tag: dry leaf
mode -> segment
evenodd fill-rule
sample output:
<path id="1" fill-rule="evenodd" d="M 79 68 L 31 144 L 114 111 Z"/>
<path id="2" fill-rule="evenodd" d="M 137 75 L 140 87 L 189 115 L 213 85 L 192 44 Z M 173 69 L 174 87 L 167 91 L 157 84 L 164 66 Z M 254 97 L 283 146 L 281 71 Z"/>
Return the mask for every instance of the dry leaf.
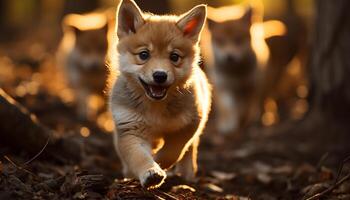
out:
<path id="1" fill-rule="evenodd" d="M 293 171 L 293 167 L 290 165 L 284 165 L 282 166 L 276 167 L 272 169 L 271 173 L 280 174 L 291 174 Z"/>
<path id="2" fill-rule="evenodd" d="M 294 174 L 294 178 L 297 178 L 304 174 L 307 174 L 316 172 L 316 171 L 315 167 L 309 164 L 303 164 L 297 168 L 295 173 Z"/>
<path id="3" fill-rule="evenodd" d="M 234 173 L 230 173 L 219 171 L 213 171 L 212 170 L 211 175 L 214 177 L 222 181 L 226 181 L 231 180 L 236 177 L 236 174 Z"/>
<path id="4" fill-rule="evenodd" d="M 345 182 L 341 184 L 338 188 L 333 191 L 333 193 L 344 194 L 350 194 L 350 184 L 349 182 Z"/>
<path id="5" fill-rule="evenodd" d="M 196 191 L 193 187 L 186 185 L 177 185 L 172 187 L 171 191 L 175 193 L 179 191 L 180 190 L 190 190 L 192 192 L 196 192 Z"/>
<path id="6" fill-rule="evenodd" d="M 230 195 L 225 195 L 224 199 L 227 200 L 252 200 L 248 197 L 245 197 L 233 195 L 229 194 Z"/>
<path id="7" fill-rule="evenodd" d="M 332 179 L 333 177 L 333 173 L 331 169 L 330 171 L 330 169 L 323 166 L 321 167 L 321 171 L 319 175 L 319 181 L 327 181 Z"/>
<path id="8" fill-rule="evenodd" d="M 272 180 L 272 179 L 268 174 L 264 173 L 258 173 L 257 175 L 257 179 L 261 182 L 265 184 L 269 184 Z"/>
<path id="9" fill-rule="evenodd" d="M 221 193 L 223 192 L 223 189 L 220 187 L 211 183 L 207 183 L 203 185 L 204 187 L 205 188 L 210 190 L 211 191 Z"/>
<path id="10" fill-rule="evenodd" d="M 254 167 L 258 172 L 263 173 L 269 173 L 272 169 L 272 167 L 271 166 L 261 162 L 255 162 L 254 165 Z"/>
<path id="11" fill-rule="evenodd" d="M 324 183 L 319 183 L 311 185 L 308 186 L 303 189 L 302 188 L 302 193 L 306 195 L 304 196 L 311 196 L 322 191 L 323 191 L 329 187 L 330 185 L 329 183 L 323 182 Z"/>

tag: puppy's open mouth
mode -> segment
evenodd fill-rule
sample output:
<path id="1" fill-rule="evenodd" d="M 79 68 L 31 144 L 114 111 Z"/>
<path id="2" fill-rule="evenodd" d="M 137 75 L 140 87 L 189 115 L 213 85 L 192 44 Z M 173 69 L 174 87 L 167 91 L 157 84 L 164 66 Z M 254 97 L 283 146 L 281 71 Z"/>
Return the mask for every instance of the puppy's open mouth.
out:
<path id="1" fill-rule="evenodd" d="M 153 99 L 157 100 L 161 100 L 165 98 L 167 94 L 168 87 L 166 86 L 157 85 L 147 84 L 144 80 L 139 77 L 139 79 L 145 90 L 147 95 L 148 96 Z"/>

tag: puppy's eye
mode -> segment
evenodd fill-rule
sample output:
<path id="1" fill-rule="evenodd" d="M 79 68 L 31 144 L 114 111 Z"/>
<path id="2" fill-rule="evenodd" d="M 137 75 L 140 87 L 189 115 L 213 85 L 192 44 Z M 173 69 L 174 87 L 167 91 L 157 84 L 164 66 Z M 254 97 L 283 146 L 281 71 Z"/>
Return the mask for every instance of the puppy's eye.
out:
<path id="1" fill-rule="evenodd" d="M 174 64 L 178 64 L 181 58 L 177 53 L 171 53 L 170 55 L 170 59 Z"/>
<path id="2" fill-rule="evenodd" d="M 148 51 L 141 51 L 138 55 L 138 58 L 139 56 L 140 60 L 145 61 L 148 59 L 149 59 L 150 55 Z"/>

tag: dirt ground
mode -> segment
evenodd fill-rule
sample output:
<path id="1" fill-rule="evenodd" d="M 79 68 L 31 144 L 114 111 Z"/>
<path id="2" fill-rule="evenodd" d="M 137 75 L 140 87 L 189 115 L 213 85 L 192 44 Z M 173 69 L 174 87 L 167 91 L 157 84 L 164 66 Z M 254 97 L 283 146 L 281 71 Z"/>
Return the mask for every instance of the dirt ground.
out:
<path id="1" fill-rule="evenodd" d="M 0 199 L 185 199 L 262 199 L 266 200 L 283 199 L 343 199 L 350 199 L 350 167 L 346 159 L 350 154 L 349 136 L 348 130 L 334 122 L 319 119 L 316 113 L 307 116 L 306 120 L 294 121 L 285 121 L 272 127 L 267 127 L 252 126 L 244 134 L 226 136 L 220 135 L 215 131 L 213 119 L 209 123 L 201 141 L 199 155 L 199 170 L 198 177 L 190 183 L 175 175 L 170 175 L 163 186 L 158 189 L 149 191 L 142 188 L 138 182 L 134 180 L 123 179 L 121 173 L 121 167 L 111 142 L 111 133 L 98 126 L 94 121 L 82 121 L 76 116 L 74 103 L 67 101 L 54 91 L 59 88 L 58 83 L 53 83 L 52 71 L 53 55 L 45 54 L 40 59 L 23 58 L 16 55 L 4 56 L 0 57 L 0 85 L 6 92 L 36 115 L 43 124 L 61 134 L 76 136 L 84 150 L 83 159 L 79 162 L 73 162 L 57 155 L 57 159 L 51 159 L 46 156 L 48 152 L 44 150 L 36 159 L 29 160 L 34 156 L 22 149 L 15 149 L 0 143 Z M 82 127 L 88 128 L 90 136 L 86 137 L 81 136 Z M 33 56 L 38 58 L 37 54 L 44 53 L 38 47 Z M 320 196 L 310 197 L 320 192 Z M 27 88 L 23 92 L 22 87 Z"/>

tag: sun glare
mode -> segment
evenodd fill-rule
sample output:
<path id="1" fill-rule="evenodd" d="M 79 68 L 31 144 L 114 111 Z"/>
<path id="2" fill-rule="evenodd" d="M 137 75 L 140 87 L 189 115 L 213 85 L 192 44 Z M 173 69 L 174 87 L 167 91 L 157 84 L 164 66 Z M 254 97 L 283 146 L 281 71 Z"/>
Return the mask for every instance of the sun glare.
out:
<path id="1" fill-rule="evenodd" d="M 227 6 L 219 8 L 208 7 L 208 14 L 207 12 L 208 18 L 209 18 L 217 22 L 224 22 L 224 21 L 237 19 L 241 17 L 242 17 L 245 12 L 245 10 L 243 6 L 240 6 L 235 5 L 231 6 Z"/>
<path id="2" fill-rule="evenodd" d="M 65 25 L 70 25 L 79 28 L 80 30 L 99 29 L 106 25 L 107 23 L 107 19 L 105 15 L 103 14 L 96 13 L 92 13 L 92 14 L 81 15 L 77 14 L 70 14 L 65 17 L 63 22 L 64 22 Z"/>

